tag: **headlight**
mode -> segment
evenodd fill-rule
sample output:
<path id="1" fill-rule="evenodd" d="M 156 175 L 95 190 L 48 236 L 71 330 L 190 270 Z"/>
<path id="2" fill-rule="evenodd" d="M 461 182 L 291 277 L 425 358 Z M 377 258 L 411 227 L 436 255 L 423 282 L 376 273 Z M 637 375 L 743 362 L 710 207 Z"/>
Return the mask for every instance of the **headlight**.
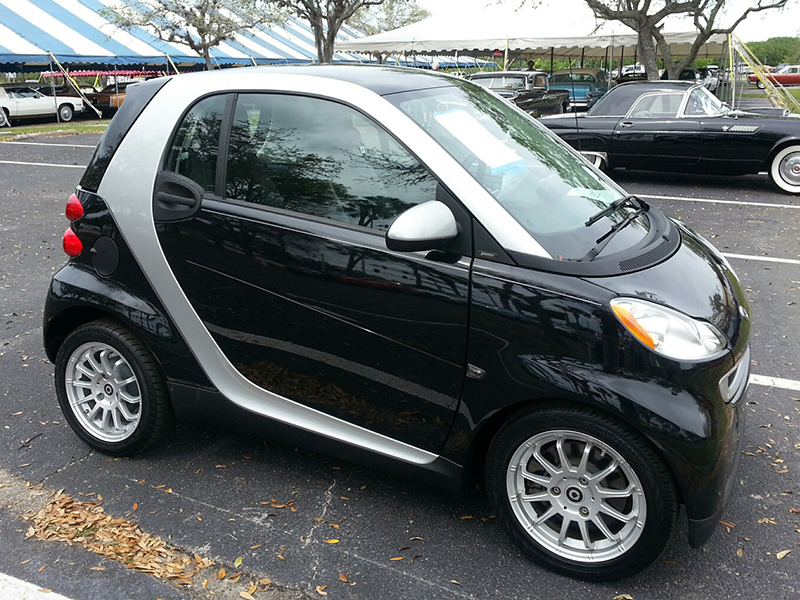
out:
<path id="1" fill-rule="evenodd" d="M 612 310 L 625 328 L 641 342 L 655 352 L 677 360 L 693 360 L 707 358 L 725 348 L 726 340 L 716 327 L 703 321 L 699 321 L 677 311 L 643 300 L 628 298 L 619 298 L 611 301 Z"/>

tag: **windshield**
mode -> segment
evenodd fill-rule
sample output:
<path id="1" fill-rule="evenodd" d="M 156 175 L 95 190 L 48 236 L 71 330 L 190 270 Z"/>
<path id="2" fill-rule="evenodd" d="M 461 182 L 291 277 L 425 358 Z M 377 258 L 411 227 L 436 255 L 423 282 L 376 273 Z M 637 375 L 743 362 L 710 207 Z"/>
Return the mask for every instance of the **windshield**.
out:
<path id="1" fill-rule="evenodd" d="M 720 116 L 726 113 L 728 109 L 720 100 L 705 87 L 698 87 L 691 92 L 684 113 L 688 116 Z"/>
<path id="2" fill-rule="evenodd" d="M 525 89 L 526 85 L 524 77 L 514 77 L 501 76 L 497 77 L 486 77 L 476 78 L 472 81 L 484 87 L 495 90 L 500 89 L 515 89 L 513 90 Z"/>
<path id="3" fill-rule="evenodd" d="M 386 97 L 417 123 L 461 165 L 555 260 L 580 260 L 592 249 L 611 226 L 623 220 L 633 209 L 625 204 L 587 226 L 591 217 L 625 195 L 616 185 L 576 155 L 545 128 L 504 100 L 468 82 L 457 82 L 451 87 L 398 93 Z M 608 254 L 628 248 L 641 240 L 647 232 L 648 220 L 644 217 L 636 219 L 615 236 L 603 253 Z"/>

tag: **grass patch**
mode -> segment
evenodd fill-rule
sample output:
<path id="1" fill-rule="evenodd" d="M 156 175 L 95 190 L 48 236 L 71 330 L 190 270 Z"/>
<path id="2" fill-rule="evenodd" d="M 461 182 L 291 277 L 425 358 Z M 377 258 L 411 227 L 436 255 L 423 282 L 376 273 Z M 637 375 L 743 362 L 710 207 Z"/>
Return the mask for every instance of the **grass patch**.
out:
<path id="1" fill-rule="evenodd" d="M 69 132 L 86 133 L 103 133 L 108 125 L 109 119 L 103 120 L 90 120 L 74 121 L 66 123 L 21 125 L 15 125 L 10 128 L 6 127 L 0 128 L 0 140 L 24 134 Z"/>

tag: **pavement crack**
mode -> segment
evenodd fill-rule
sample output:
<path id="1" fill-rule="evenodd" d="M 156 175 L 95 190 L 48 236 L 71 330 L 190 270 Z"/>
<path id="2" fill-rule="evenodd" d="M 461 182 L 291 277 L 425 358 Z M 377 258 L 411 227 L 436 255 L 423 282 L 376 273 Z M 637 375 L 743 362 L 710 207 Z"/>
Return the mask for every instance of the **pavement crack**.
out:
<path id="1" fill-rule="evenodd" d="M 84 456 L 73 460 L 69 462 L 65 465 L 53 472 L 46 475 L 39 481 L 39 485 L 44 485 L 47 480 L 52 477 L 62 472 L 75 465 L 84 461 L 89 458 L 93 454 L 93 450 L 89 450 Z"/>
<path id="2" fill-rule="evenodd" d="M 306 548 L 313 538 L 314 533 L 323 522 L 326 514 L 331 505 L 333 497 L 333 490 L 336 485 L 336 480 L 325 490 L 324 496 L 325 500 L 323 504 L 322 510 L 319 516 L 313 519 L 311 528 L 306 536 L 302 537 L 302 544 L 301 548 Z"/>

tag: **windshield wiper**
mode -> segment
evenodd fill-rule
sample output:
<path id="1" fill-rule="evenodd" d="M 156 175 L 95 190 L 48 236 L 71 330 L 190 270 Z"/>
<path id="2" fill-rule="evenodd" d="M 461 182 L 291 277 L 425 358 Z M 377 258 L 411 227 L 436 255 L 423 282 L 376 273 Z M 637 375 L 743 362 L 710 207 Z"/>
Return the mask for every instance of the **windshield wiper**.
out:
<path id="1" fill-rule="evenodd" d="M 618 201 L 620 204 L 617 208 L 629 203 L 632 198 L 636 202 L 634 211 L 629 213 L 623 220 L 615 224 L 602 236 L 596 240 L 596 245 L 584 256 L 578 262 L 592 261 L 608 244 L 616 234 L 645 212 L 650 209 L 648 204 L 632 196 L 629 196 Z M 616 202 L 602 212 L 609 213 Z M 592 218 L 602 218 L 603 214 L 599 213 Z M 587 226 L 591 224 L 587 220 Z"/>
<path id="2" fill-rule="evenodd" d="M 589 227 L 602 218 L 615 211 L 625 206 L 629 205 L 636 209 L 643 209 L 645 212 L 649 207 L 646 202 L 633 195 L 629 195 L 615 201 L 591 217 L 585 222 L 585 226 Z"/>

